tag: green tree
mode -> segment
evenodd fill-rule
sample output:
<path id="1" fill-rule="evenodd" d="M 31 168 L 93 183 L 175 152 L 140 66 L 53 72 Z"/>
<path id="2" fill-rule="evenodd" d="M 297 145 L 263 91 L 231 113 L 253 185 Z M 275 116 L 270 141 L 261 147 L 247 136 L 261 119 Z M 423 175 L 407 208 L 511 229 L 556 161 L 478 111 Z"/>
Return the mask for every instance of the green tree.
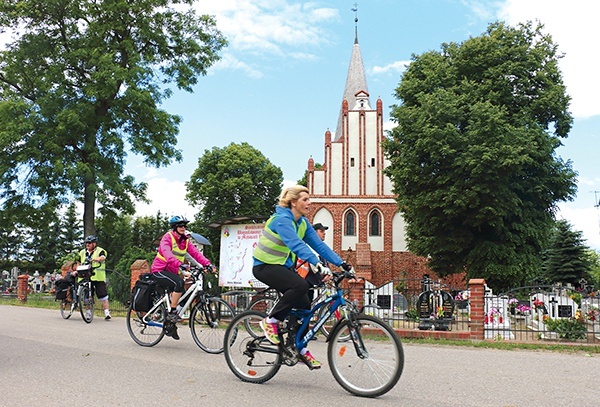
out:
<path id="1" fill-rule="evenodd" d="M 590 264 L 590 272 L 589 270 L 590 281 L 587 282 L 593 285 L 596 290 L 600 289 L 600 252 L 590 249 L 587 253 Z"/>
<path id="2" fill-rule="evenodd" d="M 213 17 L 194 13 L 193 0 L 88 0 L 70 1 L 26 0 L 3 0 L 0 4 L 0 31 L 9 31 L 18 36 L 0 54 L 0 146 L 3 153 L 0 157 L 0 195 L 6 206 L 33 205 L 50 197 L 64 198 L 72 194 L 82 199 L 84 231 L 86 235 L 95 234 L 96 201 L 105 210 L 121 210 L 127 213 L 134 213 L 133 200 L 145 198 L 146 184 L 137 182 L 123 171 L 127 150 L 143 156 L 146 164 L 159 167 L 181 159 L 181 152 L 175 148 L 180 118 L 163 110 L 158 106 L 173 93 L 166 84 L 172 83 L 180 89 L 191 92 L 198 79 L 219 58 L 218 53 L 226 43 Z"/>
<path id="3" fill-rule="evenodd" d="M 62 247 L 62 253 L 67 254 L 80 250 L 83 246 L 83 230 L 80 216 L 77 211 L 75 203 L 71 203 L 66 209 L 64 216 L 61 222 L 60 240 Z"/>
<path id="4" fill-rule="evenodd" d="M 551 283 L 570 283 L 575 286 L 579 286 L 579 281 L 583 278 L 589 278 L 588 272 L 591 265 L 589 254 L 589 248 L 584 243 L 581 231 L 575 231 L 571 230 L 571 225 L 565 220 L 559 220 L 550 240 L 544 266 L 545 271 L 544 276 L 547 281 Z"/>
<path id="5" fill-rule="evenodd" d="M 490 286 L 500 288 L 525 281 L 540 268 L 539 255 L 554 222 L 554 212 L 557 202 L 571 199 L 576 190 L 575 174 L 569 161 L 565 162 L 555 154 L 571 127 L 572 118 L 568 111 L 569 102 L 558 66 L 557 47 L 549 36 L 542 33 L 542 26 L 533 27 L 531 23 L 512 28 L 502 23 L 492 23 L 484 34 L 459 43 L 442 44 L 441 51 L 432 51 L 413 57 L 395 93 L 401 104 L 392 107 L 391 116 L 398 124 L 390 133 L 383 145 L 391 164 L 386 171 L 393 183 L 399 207 L 405 219 L 409 250 L 419 255 L 429 256 L 431 268 L 441 276 L 466 271 L 468 276 L 485 278 Z"/>
<path id="6" fill-rule="evenodd" d="M 196 217 L 195 230 L 205 235 L 211 241 L 212 245 L 205 248 L 207 254 L 214 262 L 218 262 L 219 244 L 219 231 L 206 229 L 206 225 L 212 222 L 235 216 L 268 216 L 273 212 L 281 191 L 283 176 L 281 169 L 275 166 L 258 150 L 244 142 L 240 144 L 233 143 L 223 148 L 214 147 L 211 151 L 206 150 L 203 156 L 199 158 L 197 168 L 186 185 L 187 192 L 186 199 L 190 204 L 201 209 Z"/>

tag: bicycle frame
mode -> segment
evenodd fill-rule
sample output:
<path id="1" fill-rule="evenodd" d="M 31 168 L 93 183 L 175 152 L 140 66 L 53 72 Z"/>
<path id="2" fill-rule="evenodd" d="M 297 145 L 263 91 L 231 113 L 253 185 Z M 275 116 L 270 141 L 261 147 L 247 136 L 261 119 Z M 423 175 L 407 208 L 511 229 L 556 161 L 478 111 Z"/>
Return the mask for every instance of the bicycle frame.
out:
<path id="1" fill-rule="evenodd" d="M 296 349 L 303 349 L 319 330 L 326 321 L 341 307 L 343 310 L 343 317 L 338 320 L 337 325 L 342 320 L 348 317 L 347 313 L 344 309 L 346 301 L 341 290 L 340 291 L 336 286 L 334 292 L 326 295 L 325 298 L 320 300 L 309 310 L 292 309 L 289 316 L 295 316 L 303 320 L 302 324 L 298 330 L 295 339 L 295 343 Z M 324 306 L 328 306 L 328 310 L 314 324 L 312 328 L 308 329 L 304 337 L 300 338 L 300 332 L 304 332 L 308 327 L 312 319 L 316 314 L 319 309 Z"/>
<path id="2" fill-rule="evenodd" d="M 198 275 L 193 275 L 196 281 L 184 292 L 178 303 L 179 310 L 176 314 L 180 317 L 182 317 L 196 298 L 198 298 L 198 294 L 203 293 L 202 285 L 203 283 L 203 275 L 199 270 Z M 156 302 L 146 314 L 142 318 L 143 322 L 150 326 L 162 327 L 163 324 L 147 318 L 147 317 L 157 311 L 161 304 L 165 304 L 168 313 L 172 310 L 169 292 L 165 291 L 161 301 Z"/>

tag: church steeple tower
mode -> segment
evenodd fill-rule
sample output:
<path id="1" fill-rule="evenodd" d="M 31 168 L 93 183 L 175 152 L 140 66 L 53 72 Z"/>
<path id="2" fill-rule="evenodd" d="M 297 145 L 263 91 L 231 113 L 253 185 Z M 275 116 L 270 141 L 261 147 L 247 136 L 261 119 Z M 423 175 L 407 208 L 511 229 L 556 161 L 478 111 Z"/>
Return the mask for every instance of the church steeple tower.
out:
<path id="1" fill-rule="evenodd" d="M 357 4 L 355 3 L 352 9 L 355 13 L 355 38 L 348 71 L 342 102 L 346 100 L 351 111 L 357 103 L 356 94 L 362 91 L 361 98 L 365 102 L 363 106 L 368 109 L 370 105 L 367 82 L 360 47 L 358 40 L 358 29 Z M 343 136 L 342 131 L 342 124 L 344 112 L 342 106 L 340 110 L 334 141 L 338 140 Z"/>

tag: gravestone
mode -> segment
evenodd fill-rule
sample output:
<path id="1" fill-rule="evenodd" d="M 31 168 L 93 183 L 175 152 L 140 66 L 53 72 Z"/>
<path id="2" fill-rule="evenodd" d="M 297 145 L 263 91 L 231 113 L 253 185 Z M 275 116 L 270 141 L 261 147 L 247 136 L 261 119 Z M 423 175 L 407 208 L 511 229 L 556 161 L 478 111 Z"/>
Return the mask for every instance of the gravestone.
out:
<path id="1" fill-rule="evenodd" d="M 417 310 L 419 318 L 419 324 L 418 328 L 421 330 L 442 330 L 447 331 L 451 329 L 451 323 L 455 306 L 453 298 L 449 293 L 440 289 L 439 283 L 433 283 L 426 275 L 422 281 L 422 287 L 426 289 L 419 296 L 417 300 Z"/>
<path id="2" fill-rule="evenodd" d="M 515 339 L 515 337 L 511 330 L 511 322 L 509 316 L 509 298 L 506 296 L 496 296 L 492 294 L 492 290 L 486 290 L 485 305 L 484 330 L 486 339 L 496 339 L 500 338 L 505 339 Z"/>

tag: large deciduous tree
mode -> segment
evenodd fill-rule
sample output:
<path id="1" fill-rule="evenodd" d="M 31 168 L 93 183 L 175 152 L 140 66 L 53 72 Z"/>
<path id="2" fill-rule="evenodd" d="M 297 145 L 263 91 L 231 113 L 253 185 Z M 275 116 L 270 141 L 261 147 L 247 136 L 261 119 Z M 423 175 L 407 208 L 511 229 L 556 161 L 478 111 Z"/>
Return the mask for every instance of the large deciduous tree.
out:
<path id="1" fill-rule="evenodd" d="M 84 201 L 84 231 L 86 235 L 95 233 L 94 218 L 97 201 L 105 210 L 119 209 L 132 214 L 134 199 L 144 199 L 146 185 L 125 174 L 123 168 L 128 151 L 142 155 L 146 164 L 158 167 L 182 158 L 176 146 L 180 118 L 161 109 L 159 104 L 173 92 L 167 85 L 172 83 L 180 89 L 191 91 L 200 76 L 206 74 L 206 69 L 219 59 L 218 53 L 226 43 L 213 18 L 195 14 L 192 0 L 63 0 L 1 0 L 0 5 L 0 32 L 12 32 L 13 39 L 0 53 L 0 146 L 3 153 L 0 157 L 0 197 L 5 205 L 31 205 L 50 197 L 63 198 L 72 194 Z"/>
<path id="2" fill-rule="evenodd" d="M 274 211 L 277 199 L 280 194 L 283 181 L 283 174 L 281 169 L 272 164 L 262 153 L 245 142 L 240 144 L 232 143 L 223 148 L 215 147 L 211 150 L 206 150 L 203 156 L 198 159 L 198 166 L 186 184 L 187 191 L 186 200 L 192 205 L 200 208 L 195 224 L 205 225 L 209 223 L 236 216 L 263 216 L 267 217 Z M 201 226 L 198 231 L 210 235 L 212 246 L 204 248 L 218 255 L 219 244 L 218 240 L 219 232 L 214 233 Z"/>
<path id="3" fill-rule="evenodd" d="M 387 170 L 398 196 L 398 203 L 406 221 L 409 249 L 417 254 L 430 257 L 430 267 L 442 276 L 467 270 L 468 277 L 484 277 L 491 286 L 502 287 L 527 280 L 540 266 L 539 253 L 554 223 L 554 210 L 557 202 L 571 199 L 576 190 L 575 175 L 570 162 L 557 157 L 556 150 L 571 128 L 572 118 L 568 110 L 569 100 L 558 66 L 559 54 L 551 38 L 542 33 L 543 26 L 529 23 L 513 28 L 501 23 L 492 23 L 484 34 L 459 43 L 442 44 L 441 51 L 431 51 L 413 57 L 395 93 L 401 103 L 392 107 L 391 116 L 398 124 L 389 134 L 384 147 L 391 164 Z"/>

